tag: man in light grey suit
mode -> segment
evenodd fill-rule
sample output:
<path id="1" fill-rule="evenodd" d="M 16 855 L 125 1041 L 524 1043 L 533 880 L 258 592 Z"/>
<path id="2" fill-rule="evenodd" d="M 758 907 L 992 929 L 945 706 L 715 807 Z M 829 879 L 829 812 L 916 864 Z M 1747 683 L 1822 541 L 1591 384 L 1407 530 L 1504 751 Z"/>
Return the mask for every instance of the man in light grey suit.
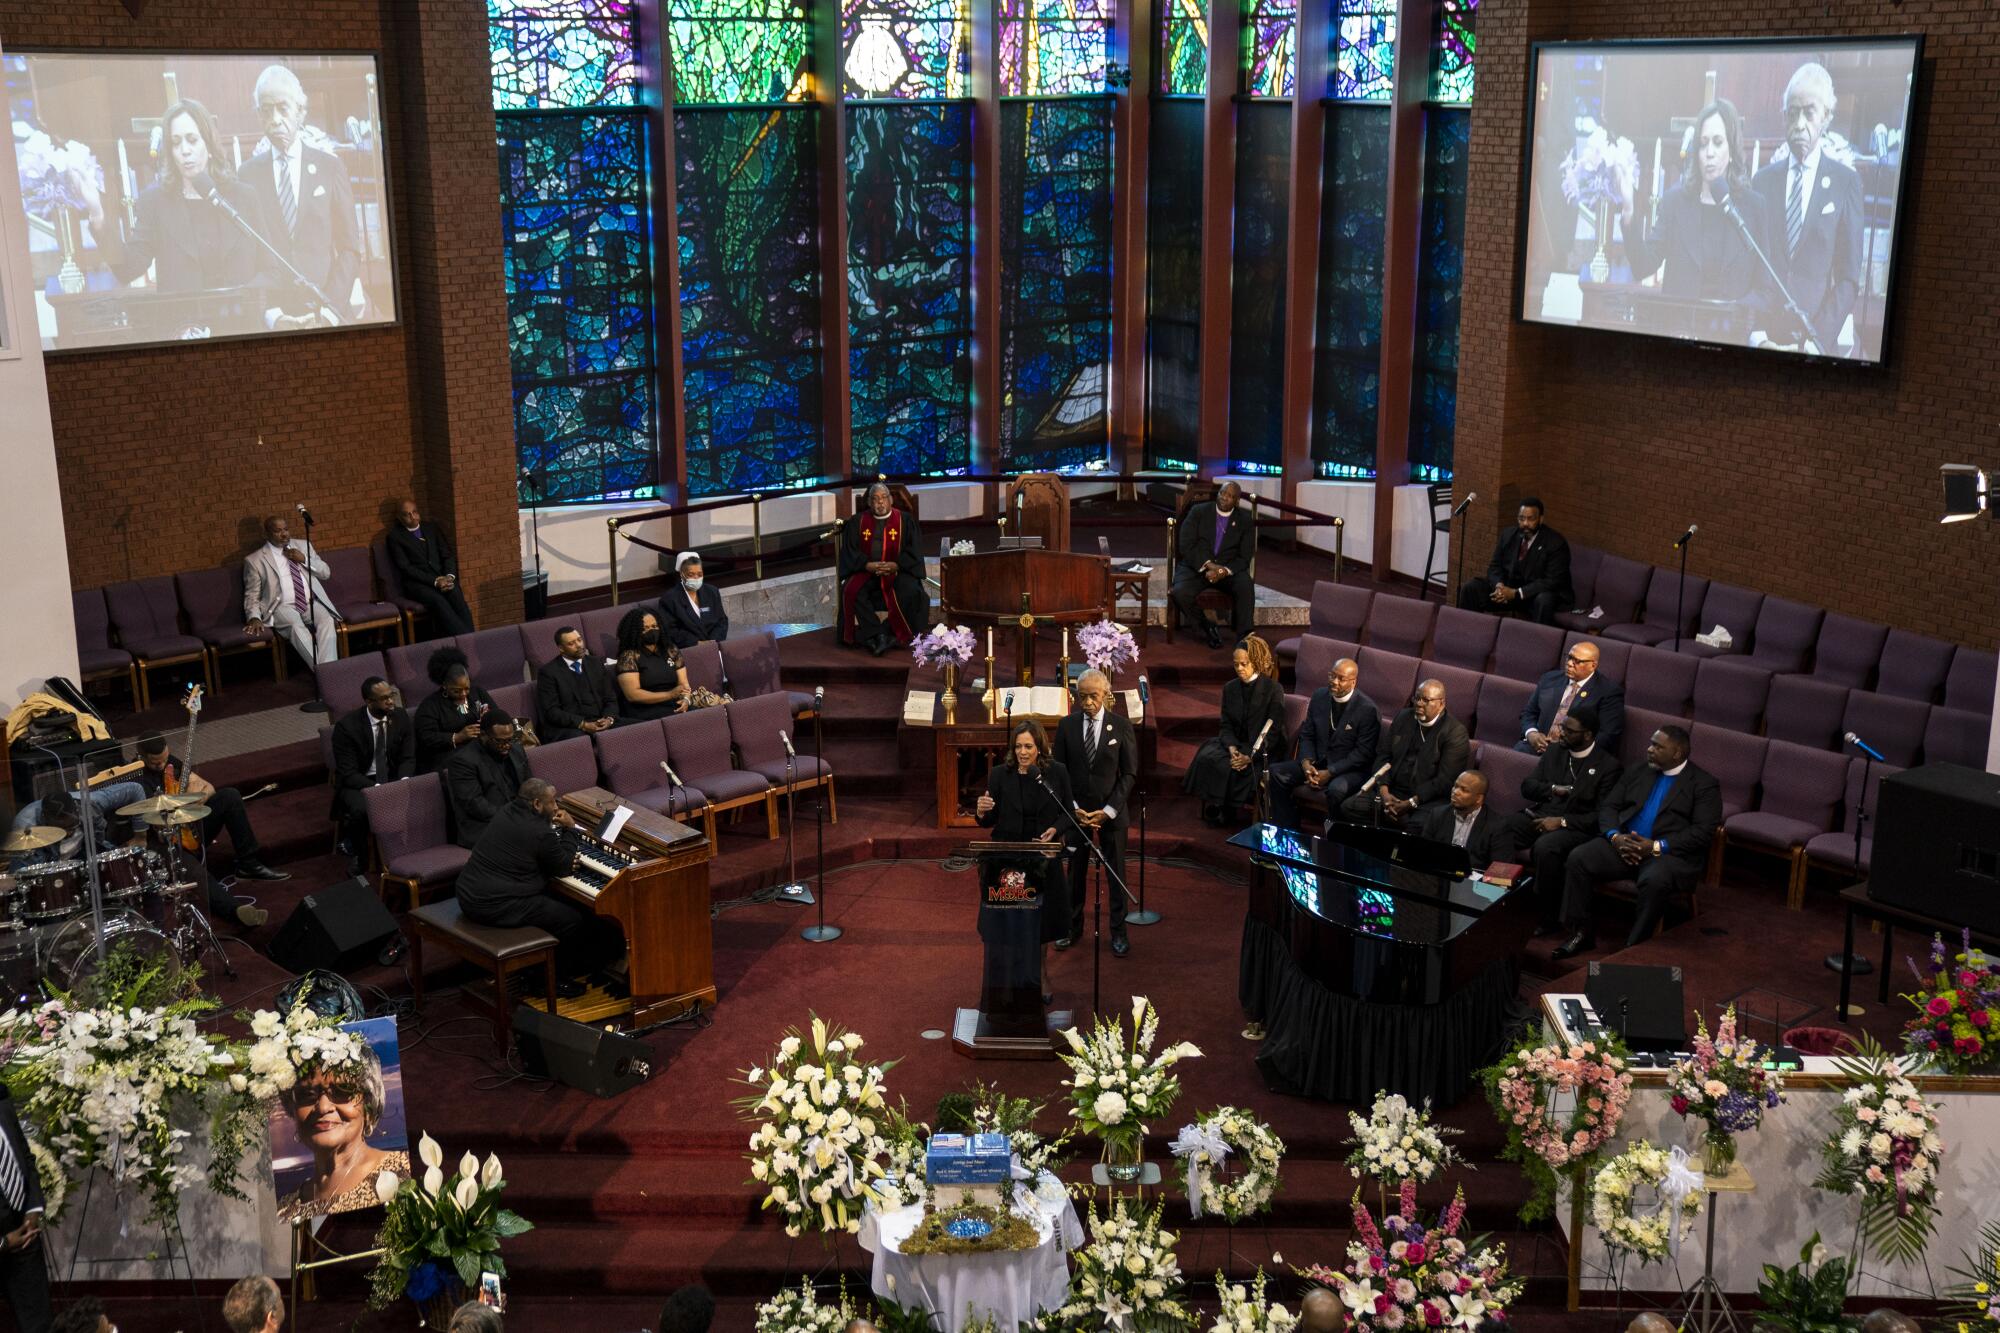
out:
<path id="1" fill-rule="evenodd" d="M 264 520 L 265 544 L 246 558 L 244 572 L 246 632 L 256 637 L 269 630 L 283 635 L 302 658 L 316 667 L 337 657 L 335 626 L 340 619 L 321 581 L 330 576 L 330 570 L 316 552 L 309 559 L 305 544 L 290 537 L 288 521 L 279 515 Z"/>

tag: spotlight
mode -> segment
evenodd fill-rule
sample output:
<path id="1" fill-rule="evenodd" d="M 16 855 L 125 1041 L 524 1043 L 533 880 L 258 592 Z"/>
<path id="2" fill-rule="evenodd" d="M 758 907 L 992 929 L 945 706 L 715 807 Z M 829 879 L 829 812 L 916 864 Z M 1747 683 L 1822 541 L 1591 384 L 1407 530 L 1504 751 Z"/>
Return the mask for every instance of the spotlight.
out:
<path id="1" fill-rule="evenodd" d="M 1939 521 L 1949 523 L 1975 518 L 1989 509 L 1989 479 L 1987 473 L 1971 465 L 1961 464 L 1944 464 L 1940 469 L 1946 510 Z"/>

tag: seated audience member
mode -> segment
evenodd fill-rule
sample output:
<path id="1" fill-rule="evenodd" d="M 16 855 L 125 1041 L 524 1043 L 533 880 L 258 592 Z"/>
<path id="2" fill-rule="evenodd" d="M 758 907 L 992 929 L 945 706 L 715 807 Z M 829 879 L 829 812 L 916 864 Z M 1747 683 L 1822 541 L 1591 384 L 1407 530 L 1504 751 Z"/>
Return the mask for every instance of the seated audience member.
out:
<path id="1" fill-rule="evenodd" d="M 1252 634 L 1243 639 L 1232 652 L 1233 678 L 1223 684 L 1219 734 L 1200 745 L 1184 777 L 1183 791 L 1201 799 L 1203 820 L 1213 826 L 1225 825 L 1234 810 L 1256 800 L 1256 756 L 1282 754 L 1286 749 L 1284 699 L 1271 650 L 1261 637 Z"/>
<path id="2" fill-rule="evenodd" d="M 334 791 L 332 817 L 337 824 L 340 851 L 358 865 L 368 832 L 364 790 L 370 787 L 413 776 L 416 771 L 415 728 L 409 713 L 398 705 L 393 687 L 381 677 L 371 676 L 361 685 L 362 706 L 343 715 L 334 725 L 332 737 Z"/>
<path id="3" fill-rule="evenodd" d="M 480 720 L 478 741 L 455 752 L 445 769 L 447 794 L 457 844 L 470 849 L 500 809 L 513 799 L 529 776 L 524 747 L 517 745 L 515 720 L 497 709 L 490 709 Z"/>
<path id="4" fill-rule="evenodd" d="M 427 674 L 438 688 L 412 711 L 418 773 L 441 770 L 456 751 L 477 738 L 480 718 L 495 705 L 490 695 L 472 680 L 464 651 L 450 645 L 434 651 L 428 660 Z"/>
<path id="5" fill-rule="evenodd" d="M 908 644 L 929 628 L 930 605 L 919 527 L 915 516 L 895 507 L 887 484 L 878 481 L 867 489 L 865 509 L 843 521 L 837 565 L 840 600 L 841 643 L 865 647 L 878 657 L 898 643 Z"/>
<path id="6" fill-rule="evenodd" d="M 171 753 L 166 740 L 155 732 L 141 737 L 137 746 L 143 766 L 135 776 L 148 797 L 164 793 L 171 782 L 176 789 L 198 794 L 211 814 L 191 827 L 204 851 L 227 828 L 235 854 L 235 872 L 240 877 L 271 881 L 288 880 L 290 875 L 267 866 L 258 855 L 258 842 L 239 791 L 233 787 L 216 789 L 197 773 L 187 774 L 183 761 Z M 208 905 L 211 915 L 252 928 L 265 924 L 269 912 L 251 905 L 237 903 L 220 874 L 208 876 Z M 161 838 L 175 837 L 179 830 L 162 828 Z"/>
<path id="7" fill-rule="evenodd" d="M 1578 706 L 1593 707 L 1598 717 L 1597 740 L 1612 754 L 1618 753 L 1626 714 L 1622 684 L 1597 671 L 1601 653 L 1597 643 L 1581 639 L 1569 649 L 1563 666 L 1544 674 L 1521 714 L 1523 737 L 1514 747 L 1518 751 L 1540 754 L 1548 750 L 1558 735 L 1561 719 Z"/>
<path id="8" fill-rule="evenodd" d="M 1473 870 L 1481 870 L 1496 862 L 1512 862 L 1518 857 L 1518 847 L 1508 833 L 1505 820 L 1487 806 L 1488 779 L 1477 770 L 1467 769 L 1452 783 L 1447 804 L 1428 813 L 1418 828 L 1428 840 L 1466 848 Z"/>
<path id="9" fill-rule="evenodd" d="M 226 1324 L 232 1333 L 278 1333 L 283 1324 L 285 1313 L 283 1297 L 274 1281 L 266 1275 L 253 1275 L 239 1280 L 230 1289 L 223 1301 L 222 1312 Z"/>
<path id="10" fill-rule="evenodd" d="M 718 590 L 704 581 L 702 560 L 697 552 L 681 553 L 677 562 L 678 586 L 669 589 L 659 601 L 663 629 L 670 643 L 678 649 L 686 649 L 702 642 L 720 642 L 728 638 L 729 622 Z"/>
<path id="11" fill-rule="evenodd" d="M 546 743 L 604 731 L 615 724 L 618 714 L 617 689 L 603 662 L 589 651 L 583 635 L 572 626 L 562 626 L 554 635 L 558 654 L 537 670 L 536 699 L 540 738 Z"/>
<path id="12" fill-rule="evenodd" d="M 1701 877 L 1723 810 L 1717 779 L 1690 762 L 1690 736 L 1682 727 L 1671 725 L 1656 730 L 1647 749 L 1647 764 L 1627 771 L 1607 794 L 1597 815 L 1602 834 L 1572 851 L 1567 861 L 1561 920 L 1573 933 L 1550 955 L 1559 961 L 1595 947 L 1591 900 L 1596 885 L 1623 879 L 1636 881 L 1639 909 L 1625 944 L 1628 948 L 1646 939 L 1662 917 L 1669 894 L 1691 890 Z"/>
<path id="13" fill-rule="evenodd" d="M 49 1327 L 53 1333 L 117 1333 L 116 1326 L 104 1311 L 100 1299 L 86 1295 L 65 1308 Z"/>
<path id="14" fill-rule="evenodd" d="M 272 631 L 284 637 L 300 657 L 314 666 L 338 658 L 336 628 L 340 618 L 323 584 L 331 572 L 316 549 L 308 560 L 306 543 L 291 537 L 287 518 L 273 515 L 264 520 L 265 543 L 245 558 L 243 567 L 245 631 L 255 638 Z"/>
<path id="15" fill-rule="evenodd" d="M 1437 679 L 1427 679 L 1418 686 L 1411 705 L 1398 713 L 1390 727 L 1386 753 L 1377 753 L 1375 773 L 1339 807 L 1343 817 L 1365 823 L 1379 817 L 1400 826 L 1413 815 L 1421 816 L 1445 804 L 1455 780 L 1470 765 L 1470 740 L 1464 725 L 1447 712 L 1446 688 Z"/>
<path id="16" fill-rule="evenodd" d="M 1459 604 L 1463 609 L 1522 615 L 1538 623 L 1553 624 L 1556 614 L 1571 609 L 1575 598 L 1570 575 L 1570 547 L 1560 533 L 1543 522 L 1544 506 L 1539 498 L 1523 498 L 1518 509 L 1515 529 L 1501 534 L 1484 576 L 1468 580 L 1460 591 Z"/>
<path id="17" fill-rule="evenodd" d="M 1306 1293 L 1301 1301 L 1298 1326 L 1299 1333 L 1339 1333 L 1346 1325 L 1345 1311 L 1340 1298 L 1327 1288 L 1315 1288 Z"/>
<path id="18" fill-rule="evenodd" d="M 715 1316 L 715 1299 L 704 1285 L 691 1284 L 679 1288 L 669 1295 L 660 1312 L 657 1333 L 707 1333 Z"/>
<path id="19" fill-rule="evenodd" d="M 558 994 L 573 998 L 585 989 L 575 978 L 612 963 L 621 951 L 617 924 L 571 902 L 550 888 L 550 882 L 572 872 L 577 850 L 564 831 L 575 827 L 570 814 L 561 809 L 552 783 L 531 778 L 493 816 L 472 848 L 472 855 L 456 881 L 455 894 L 465 917 L 478 923 L 504 927 L 535 926 L 557 938 Z"/>
<path id="20" fill-rule="evenodd" d="M 1558 933 L 1564 869 L 1570 853 L 1596 835 L 1598 808 L 1623 771 L 1615 755 L 1596 740 L 1597 711 L 1586 703 L 1570 710 L 1558 728 L 1558 743 L 1544 750 L 1533 773 L 1523 781 L 1521 791 L 1529 807 L 1506 817 L 1510 841 L 1525 852 L 1535 880 L 1541 913 L 1538 936 Z"/>
<path id="21" fill-rule="evenodd" d="M 445 533 L 435 524 L 425 525 L 414 501 L 404 500 L 399 507 L 398 518 L 386 536 L 386 547 L 397 573 L 401 595 L 422 604 L 445 637 L 472 633 L 476 626 L 459 583 L 455 553 Z"/>
<path id="22" fill-rule="evenodd" d="M 620 713 L 628 721 L 653 721 L 688 710 L 692 692 L 677 649 L 665 640 L 657 612 L 637 606 L 622 619 L 618 628 L 618 655 L 615 678 L 621 698 Z"/>
<path id="23" fill-rule="evenodd" d="M 1201 615 L 1196 598 L 1205 588 L 1213 587 L 1232 597 L 1231 629 L 1239 641 L 1254 629 L 1255 590 L 1250 568 L 1256 542 L 1254 522 L 1247 508 L 1239 503 L 1241 491 L 1236 482 L 1225 482 L 1212 500 L 1192 505 L 1182 520 L 1175 539 L 1176 555 L 1170 596 L 1182 625 L 1199 626 L 1210 649 L 1221 646 L 1218 631 Z"/>
<path id="24" fill-rule="evenodd" d="M 1295 827 L 1298 817 L 1296 794 L 1301 785 L 1324 793 L 1328 812 L 1336 809 L 1366 778 L 1373 766 L 1380 739 L 1380 711 L 1372 699 L 1358 690 L 1358 666 L 1354 660 L 1343 658 L 1333 664 L 1325 685 L 1314 692 L 1299 734 L 1297 757 L 1271 765 L 1269 772 L 1272 821 L 1287 828 Z"/>
<path id="25" fill-rule="evenodd" d="M 504 1319 L 498 1310 L 477 1300 L 473 1300 L 460 1305 L 453 1313 L 446 1333 L 503 1333 Z"/>

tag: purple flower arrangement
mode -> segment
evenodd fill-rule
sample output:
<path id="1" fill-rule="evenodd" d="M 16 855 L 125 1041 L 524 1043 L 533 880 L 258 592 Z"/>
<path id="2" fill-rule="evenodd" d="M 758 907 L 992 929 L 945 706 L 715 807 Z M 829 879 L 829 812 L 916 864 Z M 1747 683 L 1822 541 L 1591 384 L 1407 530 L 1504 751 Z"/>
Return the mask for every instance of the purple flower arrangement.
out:
<path id="1" fill-rule="evenodd" d="M 82 212 L 88 207 L 86 201 L 68 176 L 72 169 L 92 179 L 100 193 L 106 184 L 103 169 L 87 146 L 77 141 L 58 142 L 42 130 L 33 130 L 17 142 L 18 171 L 22 187 L 25 212 L 33 216 L 52 220 L 58 208 L 67 207 Z"/>
<path id="2" fill-rule="evenodd" d="M 1075 636 L 1084 659 L 1090 667 L 1111 674 L 1125 667 L 1136 665 L 1139 658 L 1136 642 L 1128 629 L 1122 624 L 1106 619 L 1083 626 Z"/>
<path id="3" fill-rule="evenodd" d="M 1613 142 L 1600 126 L 1592 130 L 1587 139 L 1565 156 L 1560 168 L 1563 193 L 1568 202 L 1592 211 L 1601 204 L 1621 205 L 1630 193 L 1639 171 L 1639 160 L 1632 141 L 1622 137 Z"/>
<path id="4" fill-rule="evenodd" d="M 918 637 L 912 645 L 913 657 L 918 665 L 934 668 L 941 668 L 947 665 L 962 666 L 971 661 L 976 648 L 976 635 L 970 627 L 938 625 Z"/>

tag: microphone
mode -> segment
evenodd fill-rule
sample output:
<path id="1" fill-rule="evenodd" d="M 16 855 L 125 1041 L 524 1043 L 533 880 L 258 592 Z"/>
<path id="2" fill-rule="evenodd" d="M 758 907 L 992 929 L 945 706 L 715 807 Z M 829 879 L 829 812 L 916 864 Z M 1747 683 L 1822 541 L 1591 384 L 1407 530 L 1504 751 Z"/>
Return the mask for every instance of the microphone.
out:
<path id="1" fill-rule="evenodd" d="M 1843 738 L 1846 742 L 1854 746 L 1878 762 L 1888 762 L 1881 754 L 1852 731 L 1846 731 Z"/>
<path id="2" fill-rule="evenodd" d="M 1252 754 L 1254 755 L 1261 751 L 1273 723 L 1272 719 L 1267 718 L 1253 745 Z"/>
<path id="3" fill-rule="evenodd" d="M 311 526 L 314 522 L 313 516 L 307 506 L 302 503 L 295 505 L 298 514 L 302 516 L 307 525 Z"/>
<path id="4" fill-rule="evenodd" d="M 824 686 L 816 686 L 814 692 L 815 712 L 823 705 L 825 693 Z"/>
<path id="5" fill-rule="evenodd" d="M 778 734 L 781 741 L 787 754 L 791 758 L 796 759 L 796 753 L 787 733 L 781 730 Z"/>
<path id="6" fill-rule="evenodd" d="M 1694 537 L 1698 530 L 1698 524 L 1690 524 L 1685 533 L 1673 543 L 1675 549 L 1679 549 L 1685 546 Z"/>
<path id="7" fill-rule="evenodd" d="M 685 787 L 684 783 L 680 780 L 668 761 L 662 760 L 659 765 L 671 783 L 676 787 Z"/>
<path id="8" fill-rule="evenodd" d="M 1150 694 L 1148 681 L 1146 675 L 1142 673 L 1138 678 L 1138 688 L 1142 704 L 1150 705 Z"/>
<path id="9" fill-rule="evenodd" d="M 1455 519 L 1462 515 L 1466 510 L 1477 498 L 1477 492 L 1471 492 L 1466 495 L 1465 499 L 1454 508 L 1451 517 Z"/>
<path id="10" fill-rule="evenodd" d="M 1390 772 L 1392 767 L 1392 763 L 1385 763 L 1363 784 L 1360 791 L 1365 793 L 1375 787 L 1378 782 Z"/>
<path id="11" fill-rule="evenodd" d="M 1005 695 L 1003 708 L 1007 715 L 1011 716 L 1015 695 L 1015 691 L 1010 689 Z"/>

